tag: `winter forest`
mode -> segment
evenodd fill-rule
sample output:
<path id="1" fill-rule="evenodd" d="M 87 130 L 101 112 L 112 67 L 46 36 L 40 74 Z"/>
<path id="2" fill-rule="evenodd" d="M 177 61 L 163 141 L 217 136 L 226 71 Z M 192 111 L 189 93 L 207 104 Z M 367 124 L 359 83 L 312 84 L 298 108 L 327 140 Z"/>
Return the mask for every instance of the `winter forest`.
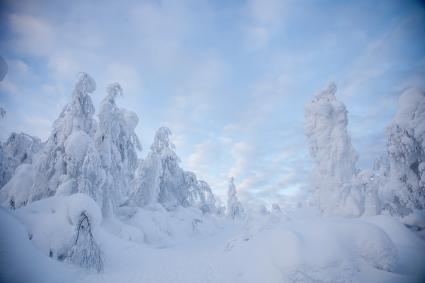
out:
<path id="1" fill-rule="evenodd" d="M 0 145 L 0 282 L 14 283 L 29 282 L 265 282 L 389 282 L 425 282 L 425 87 L 415 79 L 397 89 L 395 109 L 382 131 L 383 146 L 369 168 L 358 163 L 366 152 L 356 150 L 356 137 L 352 132 L 351 112 L 345 92 L 349 90 L 343 79 L 318 79 L 301 108 L 294 107 L 294 111 L 302 112 L 302 127 L 294 127 L 307 143 L 298 149 L 307 155 L 312 166 L 305 166 L 307 185 L 294 193 L 296 197 L 287 195 L 264 202 L 243 198 L 247 185 L 237 170 L 230 170 L 222 181 L 226 188 L 224 195 L 208 177 L 191 171 L 179 153 L 181 143 L 171 127 L 164 125 L 156 129 L 153 136 L 145 136 L 143 121 L 145 113 L 139 112 L 136 104 L 131 110 L 121 104 L 126 98 L 128 80 L 110 83 L 100 88 L 92 68 L 79 63 L 80 71 L 70 70 L 71 86 L 62 91 L 67 94 L 55 119 L 50 121 L 46 138 L 21 131 L 19 124 Z M 1 46 L 7 60 L 1 58 L 0 103 L 0 130 L 6 132 L 11 126 L 9 116 L 15 118 L 18 112 L 7 97 L 17 69 L 6 44 Z M 262 10 L 263 6 L 254 6 L 263 12 L 260 17 L 263 25 L 268 28 L 276 22 L 269 19 L 274 9 Z M 147 16 L 164 12 L 169 2 L 165 1 L 153 10 L 149 7 Z M 242 107 L 227 97 L 224 104 L 230 104 L 233 112 Z M 364 135 L 373 135 L 367 129 L 373 121 L 363 120 Z M 260 100 L 274 101 L 266 87 Z M 268 41 L 258 49 L 267 48 L 276 40 L 269 34 Z M 136 130 L 138 126 L 149 143 L 143 142 Z M 281 111 L 277 117 L 283 121 L 290 111 Z M 235 7 L 207 7 L 232 12 Z M 213 157 L 220 163 L 227 157 L 224 153 Z M 264 147 L 273 155 L 280 154 L 264 143 Z M 273 164 L 275 174 L 284 169 Z M 24 9 L 9 3 L 8 9 Z M 41 24 L 30 21 L 30 26 L 39 28 Z M 421 10 L 419 23 L 425 18 L 425 12 Z M 379 112 L 388 112 L 383 103 Z M 207 72 L 207 81 L 213 80 L 211 73 Z M 178 9 L 173 3 L 171 15 Z M 161 65 L 160 72 L 165 72 L 165 65 Z M 201 122 L 208 129 L 208 120 Z M 206 170 L 214 171 L 213 164 Z M 252 159 L 250 163 L 263 162 Z M 282 28 L 277 25 L 272 30 Z"/>

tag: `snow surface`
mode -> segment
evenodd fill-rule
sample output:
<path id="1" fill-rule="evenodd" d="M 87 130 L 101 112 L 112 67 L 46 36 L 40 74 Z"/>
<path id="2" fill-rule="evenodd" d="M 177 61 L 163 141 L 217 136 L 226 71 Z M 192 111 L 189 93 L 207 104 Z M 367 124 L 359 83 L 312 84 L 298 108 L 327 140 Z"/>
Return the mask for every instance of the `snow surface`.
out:
<path id="1" fill-rule="evenodd" d="M 405 227 L 399 219 L 389 216 L 379 216 L 349 219 L 338 217 L 321 217 L 314 212 L 298 209 L 284 216 L 278 213 L 273 215 L 250 214 L 244 220 L 232 220 L 228 218 L 202 214 L 198 209 L 182 207 L 171 212 L 159 207 L 122 212 L 120 217 L 100 223 L 101 215 L 99 207 L 86 196 L 80 194 L 69 197 L 55 197 L 35 202 L 28 206 L 14 211 L 0 211 L 1 226 L 9 228 L 1 236 L 1 268 L 3 278 L 29 278 L 34 275 L 28 282 L 421 282 L 424 278 L 425 242 L 414 232 Z M 103 252 L 104 270 L 100 273 L 76 269 L 65 262 L 55 261 L 49 258 L 49 251 L 53 250 L 53 259 L 69 240 L 73 225 L 82 209 L 94 218 L 96 240 Z M 21 268 L 29 273 L 21 273 Z"/>
<path id="2" fill-rule="evenodd" d="M 95 120 L 95 109 L 90 96 L 96 89 L 96 82 L 87 74 L 81 73 L 74 89 L 71 101 L 65 106 L 53 125 L 52 133 L 46 142 L 25 134 L 12 134 L 8 141 L 0 144 L 0 265 L 0 282 L 328 282 L 425 282 L 425 162 L 425 91 L 410 89 L 401 94 L 399 111 L 387 129 L 388 141 L 387 152 L 378 159 L 372 170 L 360 170 L 356 168 L 357 154 L 351 143 L 348 127 L 347 108 L 336 97 L 336 84 L 331 84 L 305 106 L 305 130 L 315 167 L 312 176 L 311 193 L 297 203 L 283 202 L 251 207 L 238 200 L 238 191 L 233 178 L 229 181 L 227 207 L 214 195 L 212 188 L 193 173 L 182 169 L 168 127 L 159 127 L 145 160 L 137 157 L 142 148 L 134 131 L 139 119 L 135 113 L 118 107 L 115 100 L 124 93 L 119 83 L 110 84 Z"/>

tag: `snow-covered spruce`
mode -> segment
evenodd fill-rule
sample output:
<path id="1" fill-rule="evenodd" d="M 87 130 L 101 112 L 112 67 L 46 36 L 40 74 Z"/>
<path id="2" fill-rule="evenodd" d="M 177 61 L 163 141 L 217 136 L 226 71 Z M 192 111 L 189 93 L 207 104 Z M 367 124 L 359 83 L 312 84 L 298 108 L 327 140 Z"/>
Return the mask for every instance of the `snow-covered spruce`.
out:
<path id="1" fill-rule="evenodd" d="M 387 145 L 389 164 L 389 178 L 387 183 L 383 187 L 383 193 L 386 203 L 385 208 L 392 213 L 400 215 L 405 215 L 416 209 L 422 210 L 425 209 L 425 91 L 417 89 L 408 89 L 399 97 L 399 108 L 393 120 L 387 128 L 388 143 Z"/>
<path id="2" fill-rule="evenodd" d="M 184 174 L 184 186 L 188 188 L 189 192 L 188 200 L 190 205 L 198 208 L 204 213 L 216 213 L 216 208 L 215 204 L 216 202 L 215 197 L 212 192 L 210 186 L 206 182 L 201 180 L 197 180 L 196 176 L 193 172 L 185 171 Z"/>
<path id="3" fill-rule="evenodd" d="M 89 217 L 86 212 L 82 212 L 77 225 L 76 234 L 74 238 L 72 247 L 68 256 L 67 261 L 71 263 L 82 267 L 88 269 L 94 269 L 98 272 L 102 271 L 103 267 L 103 262 L 100 249 L 94 239 L 92 232 L 91 222 Z"/>
<path id="4" fill-rule="evenodd" d="M 144 206 L 155 203 L 186 204 L 188 191 L 177 191 L 184 188 L 180 186 L 183 179 L 183 170 L 178 166 L 179 160 L 174 150 L 174 145 L 170 140 L 171 131 L 167 127 L 162 127 L 157 130 L 155 135 L 153 144 L 151 146 L 150 151 L 144 160 L 140 163 L 133 183 L 134 189 L 134 193 L 131 199 L 132 203 L 138 206 Z M 172 198 L 173 194 L 176 198 Z"/>
<path id="5" fill-rule="evenodd" d="M 138 163 L 137 154 L 137 150 L 141 150 L 141 145 L 134 131 L 138 123 L 138 118 L 136 114 L 127 110 L 118 108 L 115 102 L 116 97 L 122 95 L 122 87 L 117 83 L 113 83 L 107 87 L 107 95 L 102 102 L 98 116 L 99 120 L 99 125 L 95 137 L 96 148 L 99 154 L 103 170 L 106 174 L 102 189 L 103 195 L 102 210 L 104 216 L 110 215 L 116 206 L 122 203 L 128 198 L 130 183 L 133 178 Z"/>
<path id="6" fill-rule="evenodd" d="M 229 181 L 228 191 L 227 210 L 227 215 L 228 217 L 233 219 L 238 218 L 244 216 L 244 210 L 242 205 L 239 200 L 238 202 L 236 188 L 234 183 L 234 179 L 232 176 Z"/>
<path id="7" fill-rule="evenodd" d="M 134 205 L 141 207 L 158 203 L 169 209 L 179 206 L 187 207 L 192 205 L 198 207 L 206 212 L 215 210 L 215 199 L 207 183 L 202 181 L 198 181 L 194 173 L 184 171 L 179 165 L 180 160 L 175 152 L 175 145 L 170 141 L 171 130 L 165 127 L 161 127 L 157 131 L 150 151 L 145 159 L 141 161 L 137 170 L 133 183 L 133 188 L 134 192 L 129 202 Z"/>
<path id="8" fill-rule="evenodd" d="M 363 213 L 363 198 L 362 191 L 353 185 L 357 173 L 356 164 L 358 157 L 356 152 L 351 143 L 351 140 L 347 130 L 348 121 L 347 116 L 347 111 L 343 103 L 336 99 L 335 94 L 337 89 L 335 84 L 331 83 L 324 91 L 318 93 L 312 101 L 305 106 L 305 133 L 308 139 L 310 153 L 315 163 L 315 167 L 312 178 L 312 182 L 316 200 L 319 207 L 323 213 L 330 215 L 337 215 L 358 216 Z"/>
<path id="9" fill-rule="evenodd" d="M 39 151 L 42 146 L 41 140 L 39 138 L 23 133 L 12 133 L 4 144 L 0 145 L 0 189 L 10 180 L 14 173 L 17 167 L 22 164 L 31 164 L 33 156 Z"/>
<path id="10" fill-rule="evenodd" d="M 93 135 L 96 129 L 96 123 L 93 117 L 95 110 L 89 94 L 95 90 L 96 86 L 95 82 L 88 74 L 82 73 L 79 78 L 75 86 L 72 97 L 72 101 L 63 109 L 58 119 L 54 122 L 53 129 L 40 156 L 37 164 L 35 164 L 36 175 L 34 185 L 28 197 L 30 201 L 41 199 L 58 193 L 64 195 L 68 195 L 73 193 L 82 192 L 87 194 L 97 201 L 102 202 L 102 195 L 99 191 L 103 184 L 104 172 L 101 171 L 100 160 L 94 145 Z"/>

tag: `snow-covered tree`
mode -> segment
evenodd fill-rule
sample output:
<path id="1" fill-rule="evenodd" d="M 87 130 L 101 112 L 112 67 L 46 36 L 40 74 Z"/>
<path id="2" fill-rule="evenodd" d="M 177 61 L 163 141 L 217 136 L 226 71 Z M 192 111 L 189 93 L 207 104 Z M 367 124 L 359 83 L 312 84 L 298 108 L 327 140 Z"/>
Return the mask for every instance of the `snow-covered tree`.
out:
<path id="1" fill-rule="evenodd" d="M 93 236 L 91 220 L 90 219 L 86 212 L 82 212 L 78 221 L 75 233 L 71 247 L 68 255 L 67 256 L 66 261 L 75 265 L 88 269 L 93 269 L 98 272 L 102 271 L 103 267 L 103 263 L 102 254 L 100 249 L 98 245 L 95 241 Z"/>
<path id="2" fill-rule="evenodd" d="M 12 133 L 4 144 L 0 146 L 0 188 L 4 186 L 12 177 L 17 167 L 22 164 L 31 164 L 32 162 L 33 155 L 38 152 L 42 148 L 42 144 L 40 139 L 23 133 Z"/>
<path id="3" fill-rule="evenodd" d="M 12 133 L 4 144 L 3 146 L 8 155 L 13 157 L 17 161 L 15 161 L 17 165 L 24 163 L 32 163 L 32 156 L 36 153 L 41 149 L 42 145 L 41 141 L 39 138 L 23 133 Z"/>
<path id="4" fill-rule="evenodd" d="M 151 150 L 145 159 L 140 164 L 133 183 L 134 189 L 134 193 L 131 199 L 131 203 L 139 206 L 143 206 L 155 203 L 160 203 L 169 209 L 178 205 L 188 206 L 189 188 L 185 185 L 184 172 L 179 165 L 180 161 L 174 150 L 175 146 L 170 140 L 171 130 L 165 127 L 162 127 L 157 130 Z"/>
<path id="5" fill-rule="evenodd" d="M 240 217 L 244 215 L 244 210 L 242 205 L 239 200 L 238 202 L 236 187 L 234 183 L 234 179 L 232 176 L 229 181 L 228 191 L 227 210 L 227 216 L 233 219 L 236 218 Z"/>
<path id="6" fill-rule="evenodd" d="M 209 186 L 206 182 L 198 180 L 196 176 L 193 172 L 184 171 L 179 165 L 180 160 L 175 152 L 175 145 L 170 141 L 171 130 L 165 127 L 161 127 L 157 131 L 150 151 L 144 160 L 141 160 L 132 183 L 133 187 L 133 194 L 129 201 L 130 204 L 143 207 L 151 204 L 160 203 L 167 209 L 171 209 L 177 206 L 193 206 L 198 208 L 205 212 L 215 212 L 215 198 Z"/>
<path id="7" fill-rule="evenodd" d="M 355 188 L 361 192 L 362 201 L 363 207 L 363 215 L 367 215 L 367 216 L 380 214 L 381 210 L 381 201 L 379 195 L 379 189 L 382 182 L 382 177 L 374 172 L 367 170 L 363 170 L 358 173 L 354 182 Z"/>
<path id="8" fill-rule="evenodd" d="M 184 186 L 188 188 L 189 192 L 188 200 L 190 205 L 198 208 L 205 213 L 215 213 L 216 211 L 215 202 L 216 204 L 215 196 L 214 196 L 210 187 L 206 182 L 201 180 L 197 180 L 196 176 L 193 172 L 186 171 L 184 174 L 184 180 L 185 178 Z"/>
<path id="9" fill-rule="evenodd" d="M 388 182 L 383 189 L 383 194 L 386 200 L 386 209 L 393 213 L 404 215 L 415 209 L 425 209 L 425 91 L 417 89 L 407 89 L 400 97 L 398 110 L 393 120 L 387 128 L 388 143 L 387 145 L 389 164 L 389 178 Z"/>
<path id="10" fill-rule="evenodd" d="M 102 190 L 105 174 L 102 169 L 100 159 L 94 144 L 93 136 L 96 129 L 96 124 L 93 118 L 94 108 L 89 94 L 95 90 L 96 86 L 95 81 L 87 74 L 81 73 L 74 89 L 71 102 L 64 107 L 58 119 L 54 122 L 52 131 L 42 150 L 38 153 L 31 170 L 28 168 L 27 178 L 33 178 L 33 186 L 22 188 L 13 188 L 5 195 L 12 200 L 17 195 L 21 196 L 19 202 L 15 199 L 16 206 L 18 207 L 30 202 L 51 196 L 57 193 L 67 195 L 79 192 L 86 193 L 101 204 L 102 200 Z"/>
<path id="11" fill-rule="evenodd" d="M 347 131 L 348 120 L 347 115 L 347 111 L 343 103 L 336 99 L 335 94 L 337 89 L 335 84 L 331 83 L 326 90 L 319 92 L 313 100 L 305 106 L 305 131 L 309 145 L 310 153 L 315 163 L 315 167 L 312 179 L 312 181 L 318 206 L 325 214 L 338 214 L 356 216 L 360 215 L 363 211 L 362 202 L 363 197 L 361 190 L 352 185 L 357 173 L 356 164 L 358 158 L 356 152 L 351 143 L 350 137 Z"/>
<path id="12" fill-rule="evenodd" d="M 102 102 L 98 116 L 99 120 L 99 125 L 95 137 L 95 143 L 100 156 L 102 167 L 106 173 L 106 181 L 103 188 L 103 210 L 104 216 L 112 211 L 110 211 L 114 207 L 123 202 L 123 199 L 128 197 L 130 184 L 138 163 L 137 154 L 137 150 L 142 150 L 137 136 L 134 131 L 139 119 L 136 114 L 127 110 L 118 108 L 115 102 L 116 97 L 122 94 L 122 87 L 117 83 L 113 83 L 107 87 L 107 95 Z"/>

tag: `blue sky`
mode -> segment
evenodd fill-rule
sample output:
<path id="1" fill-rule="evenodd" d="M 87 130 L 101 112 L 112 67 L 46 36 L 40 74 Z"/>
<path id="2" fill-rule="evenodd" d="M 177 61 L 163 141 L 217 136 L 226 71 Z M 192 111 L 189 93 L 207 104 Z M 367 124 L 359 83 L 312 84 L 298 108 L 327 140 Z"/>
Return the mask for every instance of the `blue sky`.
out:
<path id="1" fill-rule="evenodd" d="M 397 99 L 402 90 L 410 86 L 423 87 L 425 82 L 425 5 L 414 1 L 289 1 L 267 0 L 229 1 L 187 0 L 172 1 L 3 1 L 0 14 L 0 55 L 7 61 L 9 68 L 7 76 L 0 84 L 0 104 L 9 112 L 1 124 L 0 138 L 4 140 L 13 131 L 23 131 L 46 139 L 52 123 L 69 99 L 77 72 L 86 71 L 96 79 L 98 86 L 93 98 L 96 107 L 103 97 L 107 83 L 119 81 L 126 95 L 118 101 L 119 105 L 137 112 L 140 120 L 137 130 L 144 147 L 141 157 L 147 153 L 156 129 L 163 125 L 170 127 L 184 168 L 195 172 L 199 178 L 206 180 L 224 201 L 228 176 L 234 175 L 242 200 L 265 202 L 281 200 L 308 187 L 311 164 L 303 131 L 304 104 L 330 81 L 335 81 L 338 86 L 337 96 L 345 103 L 349 111 L 349 128 L 354 144 L 360 155 L 359 168 L 370 168 L 373 161 L 385 148 L 384 129 L 396 111 Z"/>

